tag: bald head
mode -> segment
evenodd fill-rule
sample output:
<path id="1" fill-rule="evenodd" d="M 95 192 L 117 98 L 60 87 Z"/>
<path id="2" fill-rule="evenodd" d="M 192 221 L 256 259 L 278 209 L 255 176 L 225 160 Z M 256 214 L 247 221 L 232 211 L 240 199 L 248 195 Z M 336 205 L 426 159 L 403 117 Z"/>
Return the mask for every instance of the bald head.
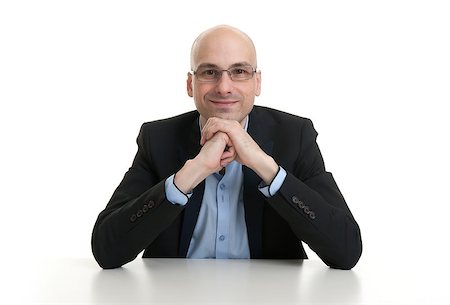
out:
<path id="1" fill-rule="evenodd" d="M 209 29 L 200 34 L 194 42 L 191 51 L 191 69 L 194 70 L 202 63 L 213 54 L 222 58 L 224 62 L 232 60 L 236 61 L 237 58 L 232 59 L 238 54 L 241 54 L 243 60 L 238 60 L 238 62 L 245 60 L 249 64 L 255 68 L 257 67 L 256 50 L 254 44 L 250 37 L 239 29 L 226 25 L 220 25 Z"/>

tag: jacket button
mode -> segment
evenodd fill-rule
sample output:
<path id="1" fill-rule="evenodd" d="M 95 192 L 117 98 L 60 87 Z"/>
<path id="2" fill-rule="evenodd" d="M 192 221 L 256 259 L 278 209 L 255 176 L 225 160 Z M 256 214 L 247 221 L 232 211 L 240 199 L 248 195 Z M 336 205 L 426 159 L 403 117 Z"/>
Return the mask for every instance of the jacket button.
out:
<path id="1" fill-rule="evenodd" d="M 146 213 L 148 211 L 148 207 L 147 204 L 144 204 L 142 209 L 143 213 Z"/>
<path id="2" fill-rule="evenodd" d="M 149 209 L 152 209 L 155 205 L 154 201 L 150 200 L 147 205 Z"/>
<path id="3" fill-rule="evenodd" d="M 136 214 L 134 214 L 130 217 L 130 221 L 132 222 L 135 222 L 137 218 Z"/>
<path id="4" fill-rule="evenodd" d="M 304 206 L 304 208 L 303 209 L 306 214 L 309 214 L 310 212 L 310 210 L 308 206 Z"/>
<path id="5" fill-rule="evenodd" d="M 302 201 L 299 201 L 298 204 L 297 204 L 300 209 L 302 209 L 306 206 L 305 205 Z"/>
<path id="6" fill-rule="evenodd" d="M 301 201 L 297 198 L 299 197 L 294 196 L 293 195 L 292 200 L 295 204 L 297 204 Z"/>
<path id="7" fill-rule="evenodd" d="M 143 211 L 140 209 L 139 209 L 136 214 L 137 217 L 141 217 L 143 215 Z"/>
<path id="8" fill-rule="evenodd" d="M 312 211 L 309 213 L 309 217 L 312 219 L 315 219 L 316 217 L 315 213 Z"/>

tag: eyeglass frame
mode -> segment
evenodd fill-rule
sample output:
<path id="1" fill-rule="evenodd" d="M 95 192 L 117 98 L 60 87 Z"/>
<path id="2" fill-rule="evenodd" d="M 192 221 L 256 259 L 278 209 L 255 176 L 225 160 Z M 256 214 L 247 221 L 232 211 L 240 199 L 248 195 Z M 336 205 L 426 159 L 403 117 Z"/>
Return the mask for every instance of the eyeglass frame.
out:
<path id="1" fill-rule="evenodd" d="M 223 74 L 223 72 L 227 72 L 231 80 L 237 82 L 246 81 L 252 79 L 257 71 L 258 70 L 251 65 L 249 64 L 234 64 L 230 67 L 227 69 L 220 69 L 218 66 L 214 65 L 208 64 L 206 65 L 201 65 L 196 69 L 198 70 L 191 70 L 191 74 L 195 76 L 198 81 L 204 83 L 216 83 L 222 78 Z M 230 70 L 234 69 L 238 69 L 242 67 L 250 67 L 252 70 L 251 77 L 244 79 L 233 79 L 233 77 Z M 220 73 L 218 77 L 210 80 L 203 80 L 199 79 L 197 71 L 201 68 L 206 68 L 206 69 L 210 68 L 211 70 L 215 70 Z"/>

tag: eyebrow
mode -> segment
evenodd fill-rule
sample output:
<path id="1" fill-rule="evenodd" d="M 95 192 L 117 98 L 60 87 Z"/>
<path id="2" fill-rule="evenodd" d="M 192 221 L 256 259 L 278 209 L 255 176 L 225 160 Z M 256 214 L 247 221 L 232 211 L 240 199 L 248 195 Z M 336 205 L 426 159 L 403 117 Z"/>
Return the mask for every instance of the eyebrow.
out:
<path id="1" fill-rule="evenodd" d="M 249 66 L 253 67 L 250 63 L 246 62 L 240 62 L 233 64 L 230 66 L 229 67 L 229 68 L 236 67 Z"/>
<path id="2" fill-rule="evenodd" d="M 202 68 L 208 68 L 223 69 L 218 66 L 218 65 L 210 63 L 201 63 L 197 68 L 197 69 Z M 252 65 L 247 62 L 243 61 L 245 62 L 241 62 L 235 63 L 229 66 L 227 69 L 236 67 L 249 66 L 253 67 Z"/>

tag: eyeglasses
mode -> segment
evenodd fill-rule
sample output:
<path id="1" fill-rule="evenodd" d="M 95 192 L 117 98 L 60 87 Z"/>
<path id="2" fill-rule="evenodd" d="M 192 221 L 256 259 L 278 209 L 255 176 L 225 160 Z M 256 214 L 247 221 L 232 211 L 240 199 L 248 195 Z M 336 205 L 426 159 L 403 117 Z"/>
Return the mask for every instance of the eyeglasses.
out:
<path id="1" fill-rule="evenodd" d="M 211 67 L 200 67 L 195 71 L 191 71 L 196 77 L 198 81 L 203 82 L 208 82 L 213 83 L 218 81 L 222 76 L 223 72 L 227 72 L 233 81 L 243 81 L 251 79 L 256 71 L 252 66 L 247 65 L 243 66 L 238 66 L 230 68 L 225 70 Z"/>

